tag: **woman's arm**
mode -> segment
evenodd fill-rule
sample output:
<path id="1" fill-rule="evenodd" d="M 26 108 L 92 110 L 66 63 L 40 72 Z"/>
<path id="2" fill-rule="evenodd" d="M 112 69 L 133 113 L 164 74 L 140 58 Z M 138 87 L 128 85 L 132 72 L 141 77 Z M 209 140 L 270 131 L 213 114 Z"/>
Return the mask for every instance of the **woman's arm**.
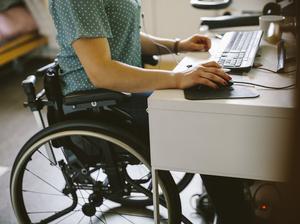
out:
<path id="1" fill-rule="evenodd" d="M 174 53 L 182 52 L 195 51 L 207 51 L 209 50 L 211 46 L 211 42 L 209 38 L 208 37 L 197 34 L 183 40 L 181 40 L 176 44 L 178 44 L 177 48 L 178 52 L 173 52 L 176 50 L 175 47 L 176 40 L 161 38 L 152 36 L 141 32 L 140 36 L 141 36 L 142 53 L 148 55 L 158 55 Z"/>
<path id="2" fill-rule="evenodd" d="M 181 73 L 176 73 L 171 71 L 155 70 L 144 69 L 131 66 L 111 59 L 111 54 L 108 42 L 106 38 L 82 38 L 73 42 L 73 47 L 90 80 L 95 87 L 109 89 L 122 92 L 139 92 L 152 91 L 158 89 L 187 88 L 197 84 L 204 84 L 212 87 L 213 88 L 217 88 L 216 82 L 222 85 L 226 85 L 230 77 L 222 70 L 218 64 L 214 63 L 209 63 L 205 65 L 196 67 Z"/>
<path id="3" fill-rule="evenodd" d="M 140 37 L 141 35 L 141 42 L 142 50 L 142 54 L 149 55 L 158 55 L 174 53 L 174 48 L 176 41 L 176 40 L 160 38 L 149 35 L 141 32 Z"/>

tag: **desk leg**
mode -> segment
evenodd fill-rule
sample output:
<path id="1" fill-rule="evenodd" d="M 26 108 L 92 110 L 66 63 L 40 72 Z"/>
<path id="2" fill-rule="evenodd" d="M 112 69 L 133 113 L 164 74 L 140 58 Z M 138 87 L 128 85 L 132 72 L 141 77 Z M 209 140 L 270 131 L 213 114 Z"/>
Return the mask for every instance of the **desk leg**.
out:
<path id="1" fill-rule="evenodd" d="M 153 198 L 154 214 L 154 218 L 155 224 L 159 224 L 160 222 L 159 202 L 159 198 L 158 185 L 158 171 L 153 168 L 152 169 L 152 176 L 153 192 Z"/>

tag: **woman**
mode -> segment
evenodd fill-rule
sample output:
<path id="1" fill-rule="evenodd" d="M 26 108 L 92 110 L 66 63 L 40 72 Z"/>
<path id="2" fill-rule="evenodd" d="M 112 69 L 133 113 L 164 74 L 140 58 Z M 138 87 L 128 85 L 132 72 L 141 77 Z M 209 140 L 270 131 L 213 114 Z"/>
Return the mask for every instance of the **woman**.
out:
<path id="1" fill-rule="evenodd" d="M 58 57 L 59 63 L 62 69 L 63 91 L 65 95 L 73 92 L 97 88 L 103 88 L 123 92 L 133 93 L 130 101 L 122 106 L 126 110 L 131 113 L 138 124 L 148 129 L 148 118 L 146 113 L 148 92 L 159 89 L 184 89 L 199 84 L 207 85 L 212 88 L 216 88 L 220 85 L 226 85 L 230 78 L 217 63 L 211 62 L 197 66 L 182 72 L 158 70 L 141 69 L 141 54 L 151 55 L 169 53 L 170 50 L 175 53 L 189 51 L 207 51 L 211 46 L 211 42 L 207 37 L 196 35 L 181 41 L 158 38 L 146 35 L 140 32 L 140 0 L 50 0 L 50 11 L 58 32 L 57 38 L 60 48 L 60 53 Z M 224 193 L 222 188 L 216 188 L 215 181 L 219 184 L 223 179 L 206 176 L 204 180 L 208 191 L 215 200 L 214 193 L 218 197 Z M 218 198 L 216 201 L 217 210 L 222 220 L 227 223 L 226 214 L 232 215 L 226 210 L 223 216 L 223 209 L 219 207 Z M 240 208 L 242 206 L 235 206 L 232 210 Z M 223 182 L 232 183 L 232 179 Z M 242 222 L 232 222 L 228 219 L 230 224 Z M 224 203 L 228 199 L 221 198 Z M 239 185 L 238 189 L 242 192 Z M 232 202 L 233 195 L 230 198 Z"/>

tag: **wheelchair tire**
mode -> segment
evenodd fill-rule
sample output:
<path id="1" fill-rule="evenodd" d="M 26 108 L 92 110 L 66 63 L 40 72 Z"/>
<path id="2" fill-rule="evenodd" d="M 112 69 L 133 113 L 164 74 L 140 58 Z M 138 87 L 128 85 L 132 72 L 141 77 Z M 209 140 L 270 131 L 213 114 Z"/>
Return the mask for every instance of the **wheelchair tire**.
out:
<path id="1" fill-rule="evenodd" d="M 32 137 L 22 148 L 17 156 L 12 169 L 10 183 L 10 192 L 12 205 L 19 223 L 50 223 L 54 221 L 64 224 L 64 219 L 68 219 L 68 214 L 74 215 L 81 212 L 86 216 L 90 218 L 89 223 L 92 218 L 99 218 L 92 215 L 95 210 L 89 206 L 92 202 L 90 202 L 90 197 L 85 200 L 84 195 L 78 196 L 78 190 L 81 193 L 82 188 L 75 189 L 79 184 L 73 184 L 69 185 L 73 174 L 67 177 L 68 172 L 65 172 L 62 168 L 66 169 L 70 168 L 68 164 L 64 164 L 66 160 L 61 159 L 59 166 L 48 167 L 57 171 L 57 173 L 63 174 L 61 178 L 65 181 L 65 188 L 61 190 L 50 184 L 48 179 L 43 179 L 29 169 L 34 166 L 33 161 L 38 156 L 37 171 L 47 174 L 52 178 L 52 173 L 47 172 L 43 166 L 51 161 L 45 155 L 40 147 L 43 147 L 53 140 L 73 135 L 79 135 L 92 137 L 107 141 L 114 144 L 123 149 L 135 157 L 150 170 L 150 157 L 146 147 L 137 139 L 129 133 L 125 133 L 120 129 L 102 123 L 98 123 L 87 121 L 69 121 L 59 123 L 42 130 Z M 160 204 L 166 206 L 167 220 L 169 224 L 177 224 L 181 223 L 181 205 L 178 191 L 174 181 L 168 171 L 159 172 L 159 185 L 164 197 L 160 199 Z M 43 190 L 43 188 L 38 188 L 37 183 L 30 181 L 35 178 L 42 185 L 46 185 L 55 192 L 57 189 L 66 199 L 73 200 L 71 206 L 61 211 L 61 214 L 57 211 L 39 211 L 40 207 L 50 205 L 50 201 L 42 197 L 58 196 L 52 192 L 48 193 L 38 192 Z M 23 200 L 29 192 L 32 195 L 43 194 L 39 201 L 31 202 L 31 195 L 27 201 Z M 48 212 L 54 215 L 43 218 L 38 222 L 32 222 L 33 217 L 40 216 Z M 26 185 L 35 187 L 39 190 L 32 191 L 22 188 Z M 55 149 L 52 150 L 61 150 L 61 156 L 64 156 L 62 149 Z M 78 203 L 82 198 L 84 205 Z M 29 209 L 38 209 L 35 213 Z M 28 181 L 23 179 L 29 175 Z M 98 204 L 104 203 L 99 199 Z M 82 208 L 75 210 L 79 205 Z M 60 206 L 60 201 L 58 201 L 57 206 Z M 42 164 L 39 162 L 46 159 Z M 105 213 L 100 209 L 102 215 Z M 55 215 L 58 219 L 53 219 Z M 87 199 L 89 203 L 85 203 Z M 124 218 L 124 215 L 120 217 Z"/>
<path id="2" fill-rule="evenodd" d="M 183 191 L 190 183 L 194 177 L 194 174 L 192 173 L 185 173 L 181 180 L 177 183 L 176 184 L 179 192 Z"/>

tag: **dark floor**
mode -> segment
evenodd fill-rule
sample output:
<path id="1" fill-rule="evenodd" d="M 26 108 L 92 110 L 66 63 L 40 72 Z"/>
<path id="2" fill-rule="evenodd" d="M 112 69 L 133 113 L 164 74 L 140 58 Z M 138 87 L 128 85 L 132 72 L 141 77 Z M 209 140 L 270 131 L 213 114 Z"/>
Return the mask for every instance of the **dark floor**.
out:
<path id="1" fill-rule="evenodd" d="M 24 95 L 20 84 L 25 76 L 21 74 L 11 71 L 10 66 L 4 69 L 0 67 L 0 150 L 0 224 L 15 224 L 16 220 L 10 203 L 9 188 L 10 171 L 13 163 L 18 152 L 22 146 L 32 135 L 38 131 L 37 127 L 31 112 L 23 107 Z M 201 183 L 200 178 L 197 176 L 186 190 L 181 194 L 183 213 L 196 224 L 203 224 L 205 223 L 199 215 L 195 214 L 190 204 L 190 196 L 201 191 L 200 187 Z M 31 60 L 28 66 L 29 68 L 38 67 L 42 64 L 45 64 L 45 61 Z M 117 224 L 124 223 L 124 219 L 122 217 L 112 222 Z M 145 218 L 143 222 L 139 217 L 139 221 L 135 220 L 128 223 L 148 223 Z M 130 209 L 126 212 L 134 214 L 137 211 L 132 211 Z M 30 71 L 26 71 L 25 74 L 30 74 Z M 132 221 L 134 218 L 132 215 Z"/>

